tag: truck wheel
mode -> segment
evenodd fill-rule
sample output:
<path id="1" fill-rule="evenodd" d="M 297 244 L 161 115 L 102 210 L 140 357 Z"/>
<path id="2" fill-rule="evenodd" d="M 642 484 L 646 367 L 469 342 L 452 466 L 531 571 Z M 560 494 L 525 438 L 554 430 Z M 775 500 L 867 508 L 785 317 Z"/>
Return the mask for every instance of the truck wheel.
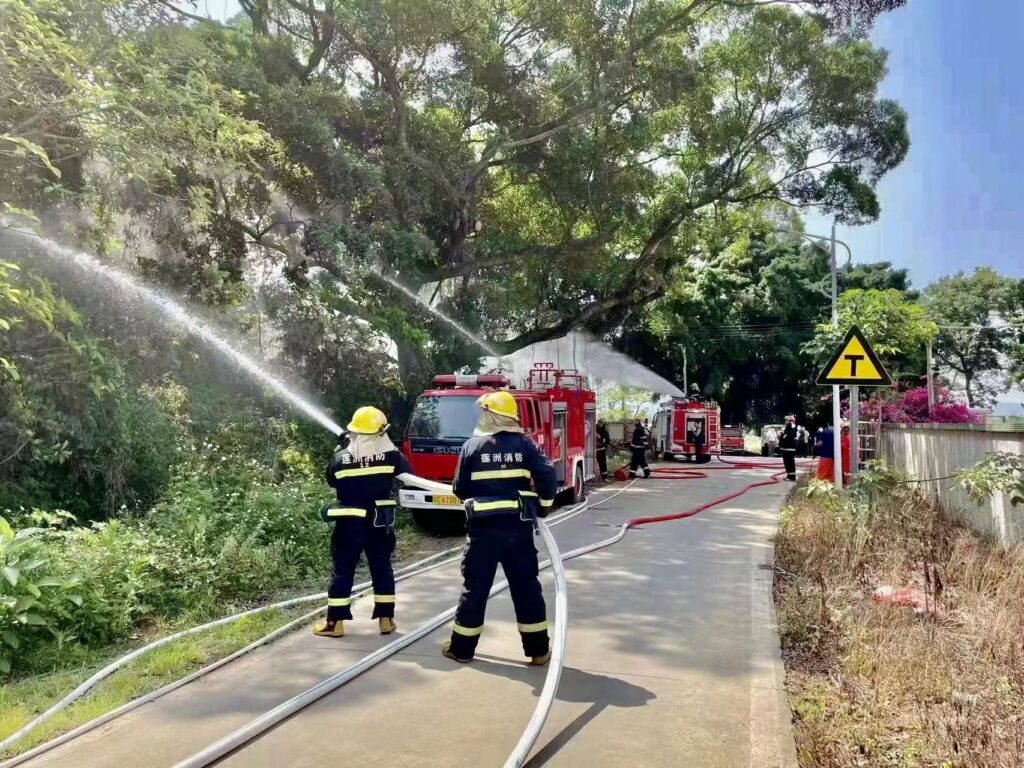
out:
<path id="1" fill-rule="evenodd" d="M 419 509 L 411 510 L 413 519 L 419 528 L 431 534 L 448 536 L 461 534 L 465 532 L 465 515 L 462 511 Z"/>
<path id="2" fill-rule="evenodd" d="M 674 460 L 674 456 L 670 451 L 666 451 L 661 454 L 664 461 L 672 461 Z"/>
<path id="3" fill-rule="evenodd" d="M 573 484 L 570 491 L 571 495 L 570 498 L 572 505 L 581 502 L 585 497 L 585 490 L 584 477 L 582 465 L 577 464 L 574 474 Z"/>
<path id="4" fill-rule="evenodd" d="M 705 464 L 710 463 L 711 459 L 711 454 L 701 454 L 695 457 L 695 462 L 698 464 Z"/>

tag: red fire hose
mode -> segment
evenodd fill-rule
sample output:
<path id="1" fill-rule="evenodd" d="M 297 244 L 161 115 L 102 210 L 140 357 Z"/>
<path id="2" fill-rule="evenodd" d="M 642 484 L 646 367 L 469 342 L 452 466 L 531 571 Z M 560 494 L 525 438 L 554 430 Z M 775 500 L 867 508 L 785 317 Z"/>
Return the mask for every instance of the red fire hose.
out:
<path id="1" fill-rule="evenodd" d="M 630 519 L 627 523 L 628 529 L 648 523 L 662 522 L 690 517 L 717 505 L 736 498 L 754 488 L 778 484 L 787 472 L 782 469 L 767 479 L 750 483 L 737 490 L 690 509 L 665 515 L 641 517 Z M 730 462 L 720 458 L 721 462 L 728 466 L 703 466 L 699 469 L 679 466 L 660 466 L 652 469 L 652 477 L 663 479 L 701 479 L 709 477 L 708 472 L 739 469 L 779 469 L 778 463 L 752 462 Z"/>

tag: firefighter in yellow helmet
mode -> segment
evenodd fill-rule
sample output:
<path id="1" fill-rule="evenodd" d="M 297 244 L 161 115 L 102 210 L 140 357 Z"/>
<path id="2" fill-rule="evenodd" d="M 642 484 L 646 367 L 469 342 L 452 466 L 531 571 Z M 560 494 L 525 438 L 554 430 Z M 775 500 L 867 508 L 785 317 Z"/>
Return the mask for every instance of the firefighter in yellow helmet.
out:
<path id="1" fill-rule="evenodd" d="M 332 568 L 326 620 L 315 625 L 312 631 L 321 636 L 340 637 L 344 635 L 344 620 L 352 620 L 351 595 L 355 570 L 361 555 L 365 552 L 371 576 L 374 595 L 373 618 L 378 619 L 380 634 L 391 634 L 395 629 L 395 581 L 391 560 L 395 547 L 393 486 L 397 475 L 410 472 L 409 464 L 387 436 L 388 422 L 384 413 L 375 407 L 365 406 L 357 409 L 346 428 L 349 438 L 347 447 L 336 451 L 327 468 L 327 481 L 336 491 L 337 501 L 321 508 L 322 519 L 334 525 L 331 540 Z"/>
<path id="2" fill-rule="evenodd" d="M 461 449 L 453 487 L 455 495 L 465 502 L 468 535 L 462 563 L 464 583 L 450 639 L 443 644 L 442 651 L 446 657 L 464 663 L 472 660 L 483 627 L 487 601 L 499 562 L 508 581 L 524 652 L 532 665 L 545 665 L 550 657 L 545 605 L 538 573 L 537 551 L 533 540 L 537 516 L 544 517 L 552 506 L 556 488 L 555 469 L 551 462 L 525 434 L 519 422 L 516 400 L 508 391 L 500 390 L 482 396 L 478 401 L 482 413 L 473 436 Z"/>

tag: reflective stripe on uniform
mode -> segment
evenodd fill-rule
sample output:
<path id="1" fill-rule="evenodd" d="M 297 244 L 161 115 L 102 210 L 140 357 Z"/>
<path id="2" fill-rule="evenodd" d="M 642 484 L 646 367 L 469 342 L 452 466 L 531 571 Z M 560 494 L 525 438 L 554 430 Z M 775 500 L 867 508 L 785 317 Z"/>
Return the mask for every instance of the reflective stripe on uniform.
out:
<path id="1" fill-rule="evenodd" d="M 520 623 L 516 625 L 520 633 L 531 633 L 543 631 L 548 629 L 548 622 L 545 620 L 543 621 L 531 624 L 524 624 Z"/>
<path id="2" fill-rule="evenodd" d="M 390 499 L 386 499 L 384 500 L 375 500 L 374 504 L 378 507 L 385 506 L 395 506 L 397 501 Z"/>
<path id="3" fill-rule="evenodd" d="M 547 508 L 553 506 L 554 500 L 552 499 L 539 499 L 539 505 L 544 508 Z"/>
<path id="4" fill-rule="evenodd" d="M 463 627 L 456 623 L 454 623 L 452 628 L 454 633 L 469 637 L 477 636 L 481 634 L 483 629 L 483 626 L 472 628 Z"/>
<path id="5" fill-rule="evenodd" d="M 538 495 L 536 492 L 527 490 L 522 490 L 518 492 L 522 496 L 533 497 L 537 497 Z"/>
<path id="6" fill-rule="evenodd" d="M 328 607 L 342 607 L 350 605 L 352 601 L 351 597 L 346 598 L 328 598 Z"/>
<path id="7" fill-rule="evenodd" d="M 470 476 L 471 480 L 485 480 L 515 478 L 532 478 L 530 470 L 523 468 L 518 469 L 486 470 L 472 472 Z"/>
<path id="8" fill-rule="evenodd" d="M 519 509 L 519 502 L 514 500 L 495 500 L 497 501 L 479 502 L 474 502 L 473 509 L 478 512 L 503 509 L 507 509 L 514 510 Z"/>
<path id="9" fill-rule="evenodd" d="M 332 507 L 327 510 L 327 517 L 343 517 L 347 516 L 360 517 L 366 517 L 366 510 L 361 508 L 352 508 Z"/>
<path id="10" fill-rule="evenodd" d="M 360 467 L 355 468 L 339 470 L 335 472 L 335 477 L 339 479 L 347 477 L 364 476 L 382 474 L 393 474 L 395 471 L 395 467 L 391 465 L 386 465 L 382 466 Z"/>
<path id="11" fill-rule="evenodd" d="M 395 603 L 395 595 L 384 595 L 374 593 L 374 603 Z"/>

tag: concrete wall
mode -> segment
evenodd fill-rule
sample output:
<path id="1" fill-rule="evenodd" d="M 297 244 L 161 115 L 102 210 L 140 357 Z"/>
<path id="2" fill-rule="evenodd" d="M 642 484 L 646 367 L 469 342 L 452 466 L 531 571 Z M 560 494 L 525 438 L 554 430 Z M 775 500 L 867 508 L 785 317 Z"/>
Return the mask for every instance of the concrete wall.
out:
<path id="1" fill-rule="evenodd" d="M 941 424 L 897 425 L 885 424 L 882 428 L 879 444 L 880 458 L 887 464 L 916 478 L 934 478 L 952 475 L 962 468 L 973 466 L 988 453 L 998 451 L 1024 454 L 1024 427 L 1012 425 L 945 425 Z M 955 486 L 955 480 L 921 483 L 922 490 L 940 499 L 944 507 L 980 532 L 994 537 L 1006 545 L 1024 541 L 1024 507 L 1013 508 L 1006 494 L 999 494 L 980 505 L 972 501 L 963 490 Z"/>

